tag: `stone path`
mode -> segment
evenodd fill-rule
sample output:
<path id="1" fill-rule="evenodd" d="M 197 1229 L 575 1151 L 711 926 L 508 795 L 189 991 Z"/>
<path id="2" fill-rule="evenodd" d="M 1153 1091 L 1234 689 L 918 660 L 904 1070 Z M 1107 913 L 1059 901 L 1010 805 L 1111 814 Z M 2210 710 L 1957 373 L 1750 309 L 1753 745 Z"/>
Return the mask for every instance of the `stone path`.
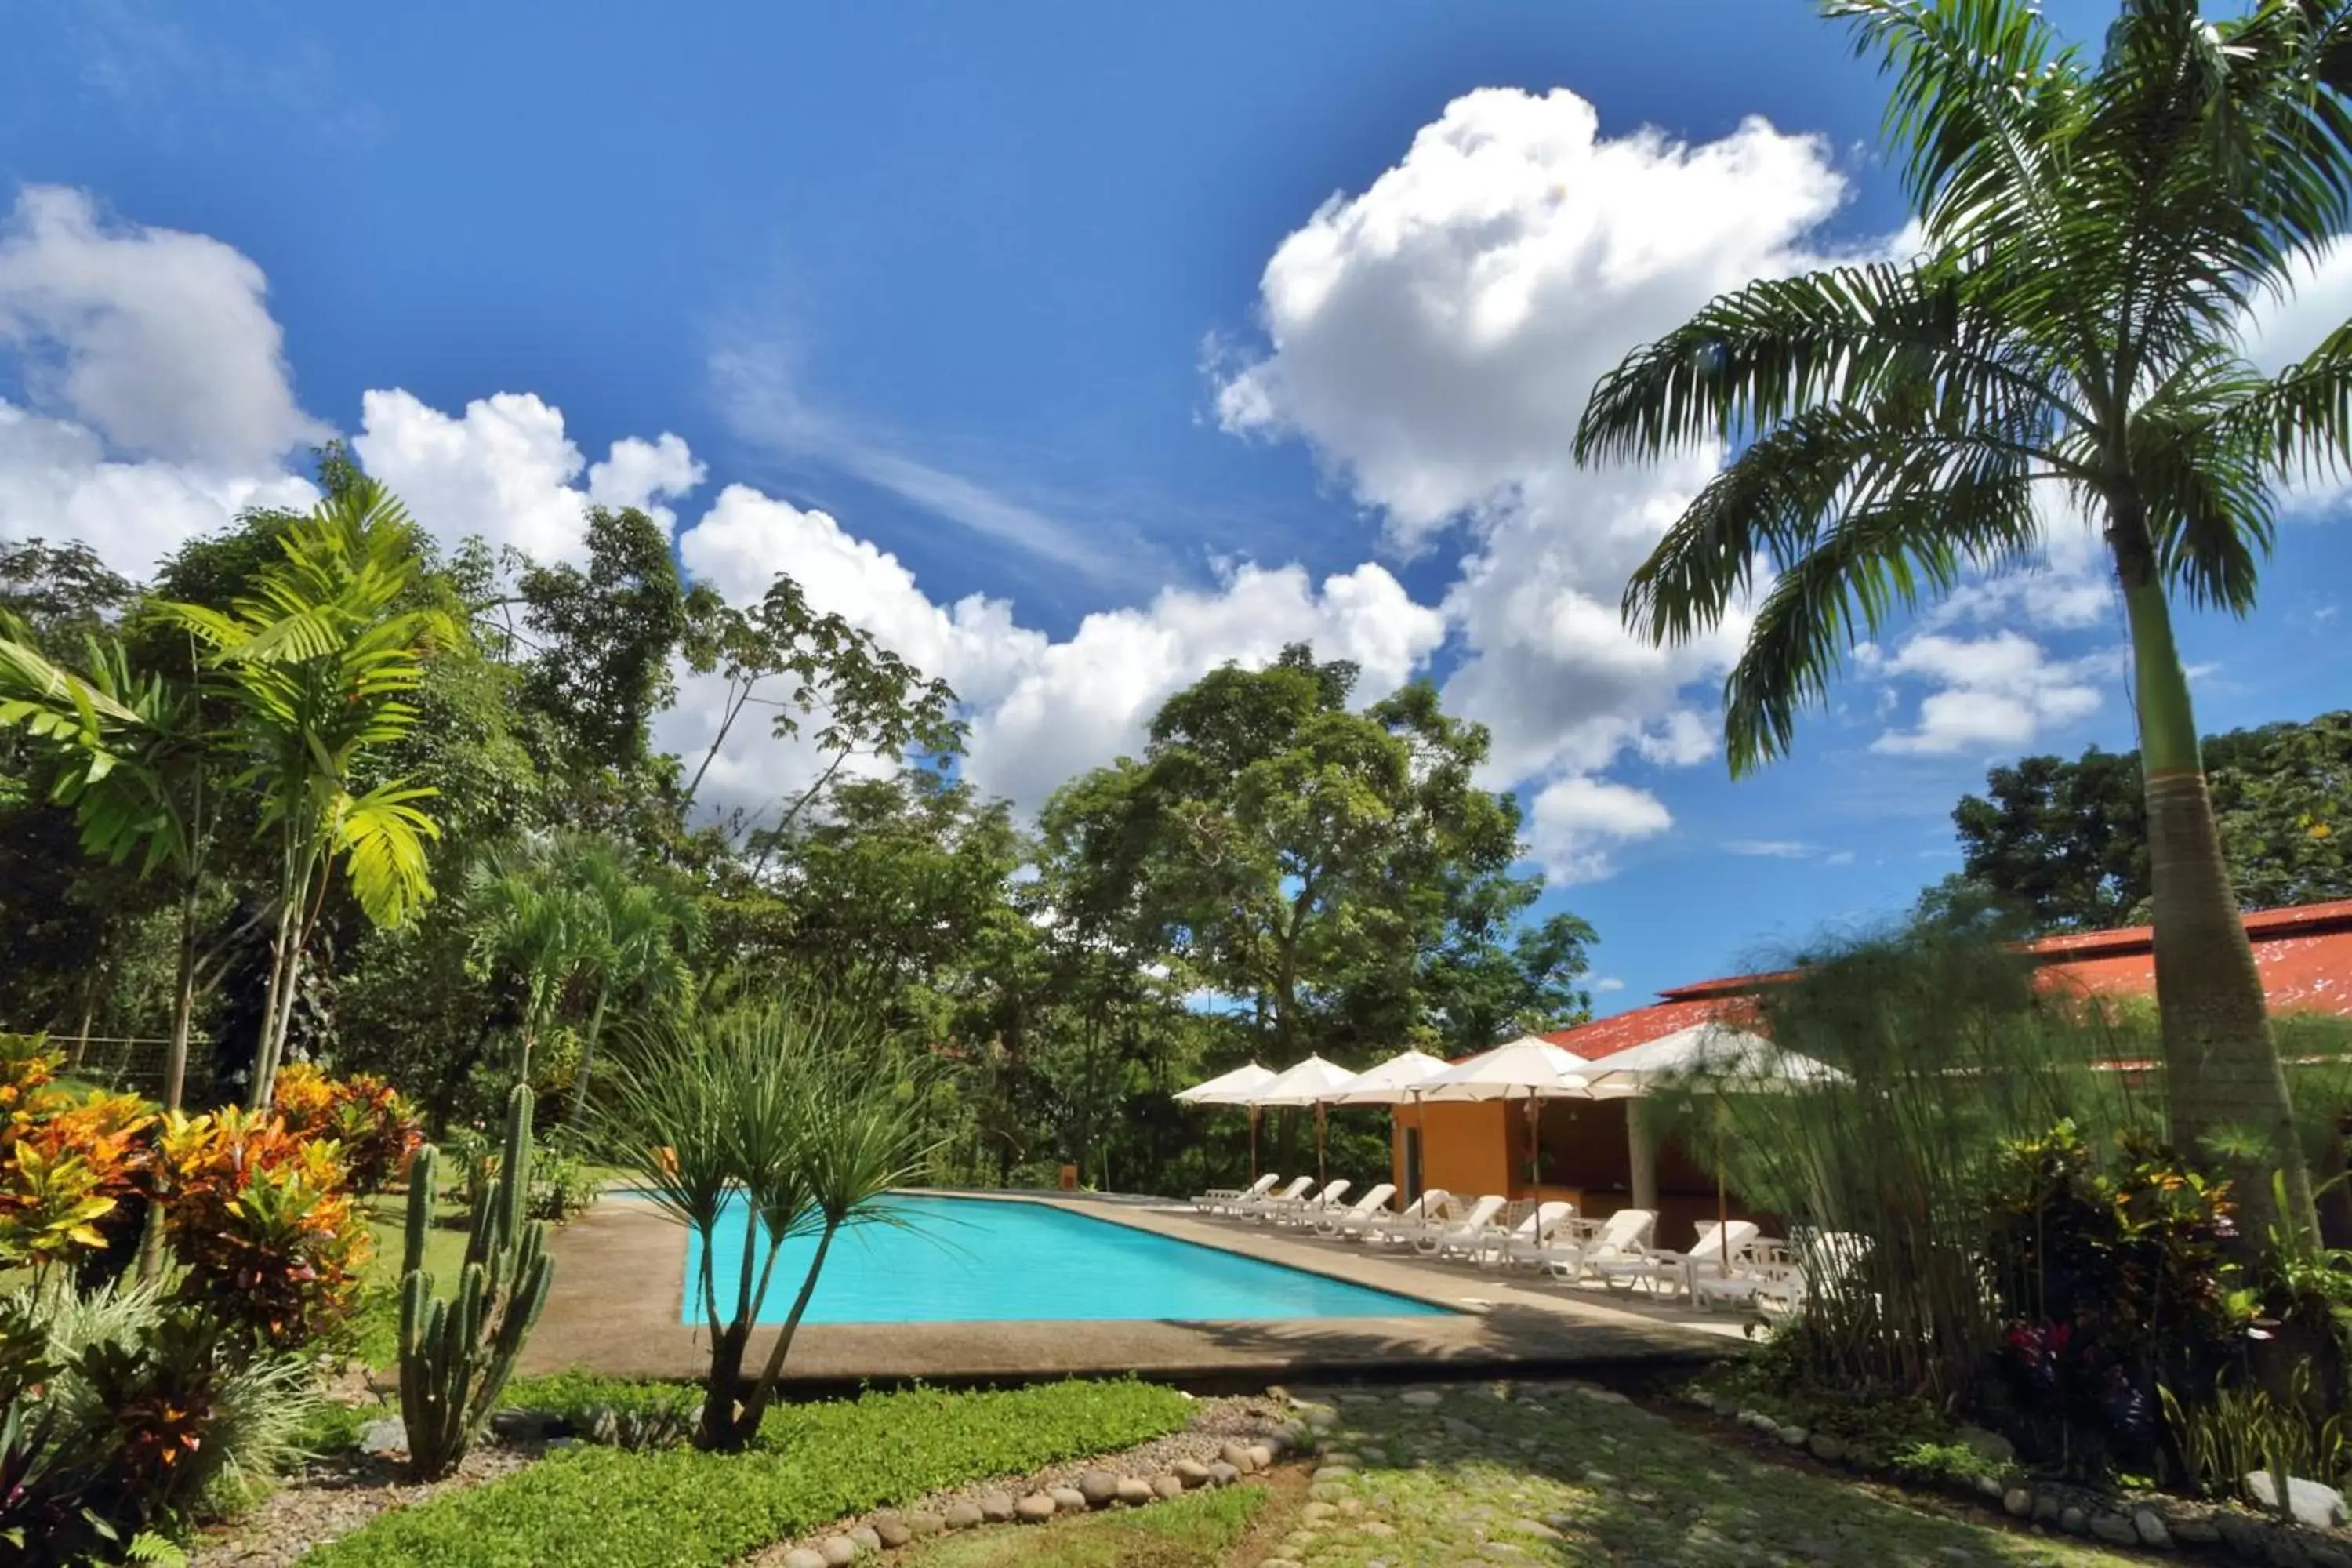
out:
<path id="1" fill-rule="evenodd" d="M 1294 1390 L 1300 1419 L 1319 1452 L 1318 1468 L 1296 1528 L 1254 1568 L 1400 1568 L 1430 1563 L 1723 1565 L 2032 1564 L 2058 1568 L 2110 1568 L 2135 1561 L 2065 1539 L 1980 1526 L 1899 1506 L 1856 1486 L 1793 1470 L 1693 1436 L 1605 1391 L 1572 1383 L 1517 1384 L 1390 1390 Z"/>

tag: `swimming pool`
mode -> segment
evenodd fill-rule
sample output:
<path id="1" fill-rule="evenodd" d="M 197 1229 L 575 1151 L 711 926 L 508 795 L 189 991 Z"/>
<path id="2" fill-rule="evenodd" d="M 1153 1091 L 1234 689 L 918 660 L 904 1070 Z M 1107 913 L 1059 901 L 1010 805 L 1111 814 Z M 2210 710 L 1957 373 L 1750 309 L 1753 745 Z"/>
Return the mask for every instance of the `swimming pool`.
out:
<path id="1" fill-rule="evenodd" d="M 1307 1318 L 1438 1315 L 1446 1308 L 1027 1201 L 899 1194 L 888 1202 L 898 1224 L 871 1223 L 846 1229 L 835 1239 L 803 1323 L 888 1323 L 1010 1321 L 1133 1320 L 1217 1321 Z M 782 1321 L 814 1248 L 814 1237 L 787 1244 L 757 1317 L 761 1324 Z M 724 1312 L 739 1287 L 746 1209 L 737 1205 L 718 1232 L 716 1282 Z M 700 1323 L 698 1241 L 689 1238 L 683 1321 Z"/>

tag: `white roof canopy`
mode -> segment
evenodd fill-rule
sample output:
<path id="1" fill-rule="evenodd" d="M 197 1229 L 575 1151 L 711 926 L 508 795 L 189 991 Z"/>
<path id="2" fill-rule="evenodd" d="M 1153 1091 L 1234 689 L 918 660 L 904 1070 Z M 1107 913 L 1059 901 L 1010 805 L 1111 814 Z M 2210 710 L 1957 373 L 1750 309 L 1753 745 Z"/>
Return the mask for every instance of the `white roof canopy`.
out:
<path id="1" fill-rule="evenodd" d="M 1499 1099 L 1587 1097 L 1589 1065 L 1581 1058 L 1531 1035 L 1508 1042 L 1447 1069 L 1419 1086 L 1423 1100 L 1474 1100 Z"/>
<path id="2" fill-rule="evenodd" d="M 1419 1050 L 1408 1050 L 1358 1075 L 1343 1092 L 1337 1095 L 1333 1102 L 1345 1105 L 1373 1105 L 1403 1103 L 1417 1098 L 1417 1091 L 1430 1079 L 1449 1070 L 1446 1061 Z"/>
<path id="3" fill-rule="evenodd" d="M 1272 1081 L 1276 1076 L 1271 1070 L 1254 1061 L 1175 1094 L 1173 1098 L 1185 1103 L 1217 1105 L 1245 1104 L 1250 1092 Z"/>
<path id="4" fill-rule="evenodd" d="M 1780 1047 L 1760 1035 L 1711 1023 L 1686 1027 L 1589 1064 L 1592 1094 L 1602 1099 L 1639 1096 L 1675 1079 L 1704 1080 L 1731 1089 L 1781 1089 L 1839 1080 L 1843 1075 L 1822 1062 Z"/>
<path id="5" fill-rule="evenodd" d="M 1302 1106 L 1332 1100 L 1355 1080 L 1355 1074 L 1318 1056 L 1308 1057 L 1243 1096 L 1240 1102 L 1258 1106 Z"/>

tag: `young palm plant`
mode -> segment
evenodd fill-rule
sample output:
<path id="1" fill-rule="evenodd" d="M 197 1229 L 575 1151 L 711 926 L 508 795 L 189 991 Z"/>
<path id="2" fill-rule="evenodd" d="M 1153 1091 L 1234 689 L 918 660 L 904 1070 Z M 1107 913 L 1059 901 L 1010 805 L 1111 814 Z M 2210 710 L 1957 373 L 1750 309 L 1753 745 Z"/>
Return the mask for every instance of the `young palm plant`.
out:
<path id="1" fill-rule="evenodd" d="M 915 1146 L 916 1099 L 901 1099 L 891 1075 L 877 1071 L 886 1040 L 878 1021 L 862 1011 L 801 997 L 761 1009 L 698 1016 L 646 1035 L 615 1058 L 598 1126 L 612 1158 L 635 1171 L 644 1192 L 695 1237 L 697 1264 L 688 1289 L 711 1334 L 711 1363 L 698 1440 L 705 1447 L 735 1452 L 755 1439 L 835 1237 L 846 1225 L 896 1222 L 884 1199 L 907 1180 L 921 1156 Z M 751 1368 L 752 1336 L 771 1291 L 790 1291 L 787 1313 L 754 1371 Z M 814 1239 L 807 1263 L 796 1281 L 780 1265 L 789 1242 Z"/>
<path id="2" fill-rule="evenodd" d="M 610 1007 L 617 1001 L 656 1002 L 682 995 L 690 983 L 686 952 L 701 931 L 700 910 L 686 888 L 660 867 L 636 867 L 608 839 L 583 840 L 575 862 L 592 935 L 584 967 L 593 977 L 593 992 L 570 1097 L 566 1127 L 583 1125 L 593 1065 Z"/>
<path id="3" fill-rule="evenodd" d="M 1578 431 L 1580 461 L 1654 458 L 1672 448 L 1725 443 L 1738 453 L 1692 503 L 1628 586 L 1627 621 L 1661 644 L 1691 639 L 1760 591 L 1751 633 L 1725 686 L 1727 749 L 1738 773 L 1787 750 L 1799 708 L 1821 699 L 1846 646 L 1960 580 L 2029 557 L 2043 541 L 2039 490 L 2052 484 L 2104 530 L 2129 624 L 2153 863 L 2158 987 L 2174 1140 L 2225 1154 L 2259 1237 L 2276 1168 L 2294 1225 L 2310 1226 L 2313 1203 L 2259 979 L 2223 861 L 2171 618 L 2173 596 L 2245 614 L 2273 530 L 2273 481 L 2344 463 L 2352 429 L 2352 328 L 2273 378 L 2245 358 L 2242 334 L 2252 306 L 2281 295 L 2352 219 L 2352 2 L 2256 0 L 2239 16 L 2208 21 L 2193 0 L 2126 0 L 2098 55 L 2071 49 L 2024 0 L 1827 0 L 1894 79 L 1887 121 L 1919 224 L 1920 255 L 1905 264 L 1844 267 L 1732 290 L 1601 378 Z"/>
<path id="4" fill-rule="evenodd" d="M 414 529 L 399 503 L 374 483 L 359 478 L 329 497 L 283 536 L 283 553 L 228 610 L 169 601 L 151 612 L 185 629 L 204 649 L 205 673 L 231 705 L 244 781 L 259 788 L 261 826 L 277 850 L 278 879 L 271 908 L 274 931 L 262 1032 L 247 1101 L 252 1110 L 268 1106 L 298 989 L 303 953 L 340 859 L 364 915 L 379 925 L 400 925 L 431 895 L 425 847 L 438 828 L 415 803 L 433 793 L 393 779 L 366 786 L 361 780 L 371 756 L 408 732 L 415 715 L 404 696 L 421 684 L 426 653 L 453 634 L 442 611 L 405 607 L 419 563 Z"/>

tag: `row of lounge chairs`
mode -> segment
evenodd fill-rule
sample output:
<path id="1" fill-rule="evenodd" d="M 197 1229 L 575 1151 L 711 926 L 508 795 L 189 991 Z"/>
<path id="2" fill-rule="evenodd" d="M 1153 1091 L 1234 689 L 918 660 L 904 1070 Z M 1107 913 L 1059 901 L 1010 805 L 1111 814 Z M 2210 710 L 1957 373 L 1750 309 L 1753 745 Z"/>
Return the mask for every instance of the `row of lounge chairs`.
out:
<path id="1" fill-rule="evenodd" d="M 1408 1247 L 1423 1258 L 1467 1262 L 1487 1268 L 1530 1271 L 1560 1282 L 1678 1295 L 1697 1306 L 1793 1310 L 1809 1289 L 1851 1264 L 1857 1247 L 1853 1237 L 1824 1236 L 1794 1252 L 1786 1242 L 1762 1238 L 1751 1221 L 1702 1222 L 1695 1244 L 1685 1251 L 1653 1245 L 1657 1215 L 1650 1210 L 1627 1207 L 1599 1220 L 1581 1218 L 1567 1201 L 1511 1203 L 1492 1194 L 1466 1203 L 1440 1189 L 1425 1193 L 1400 1214 L 1388 1210 L 1395 1187 L 1383 1183 L 1350 1201 L 1352 1184 L 1341 1179 L 1318 1188 L 1312 1177 L 1298 1177 L 1285 1184 L 1268 1174 L 1246 1189 L 1210 1191 L 1192 1199 L 1194 1209 L 1205 1215 L 1291 1228 L 1378 1247 Z"/>

